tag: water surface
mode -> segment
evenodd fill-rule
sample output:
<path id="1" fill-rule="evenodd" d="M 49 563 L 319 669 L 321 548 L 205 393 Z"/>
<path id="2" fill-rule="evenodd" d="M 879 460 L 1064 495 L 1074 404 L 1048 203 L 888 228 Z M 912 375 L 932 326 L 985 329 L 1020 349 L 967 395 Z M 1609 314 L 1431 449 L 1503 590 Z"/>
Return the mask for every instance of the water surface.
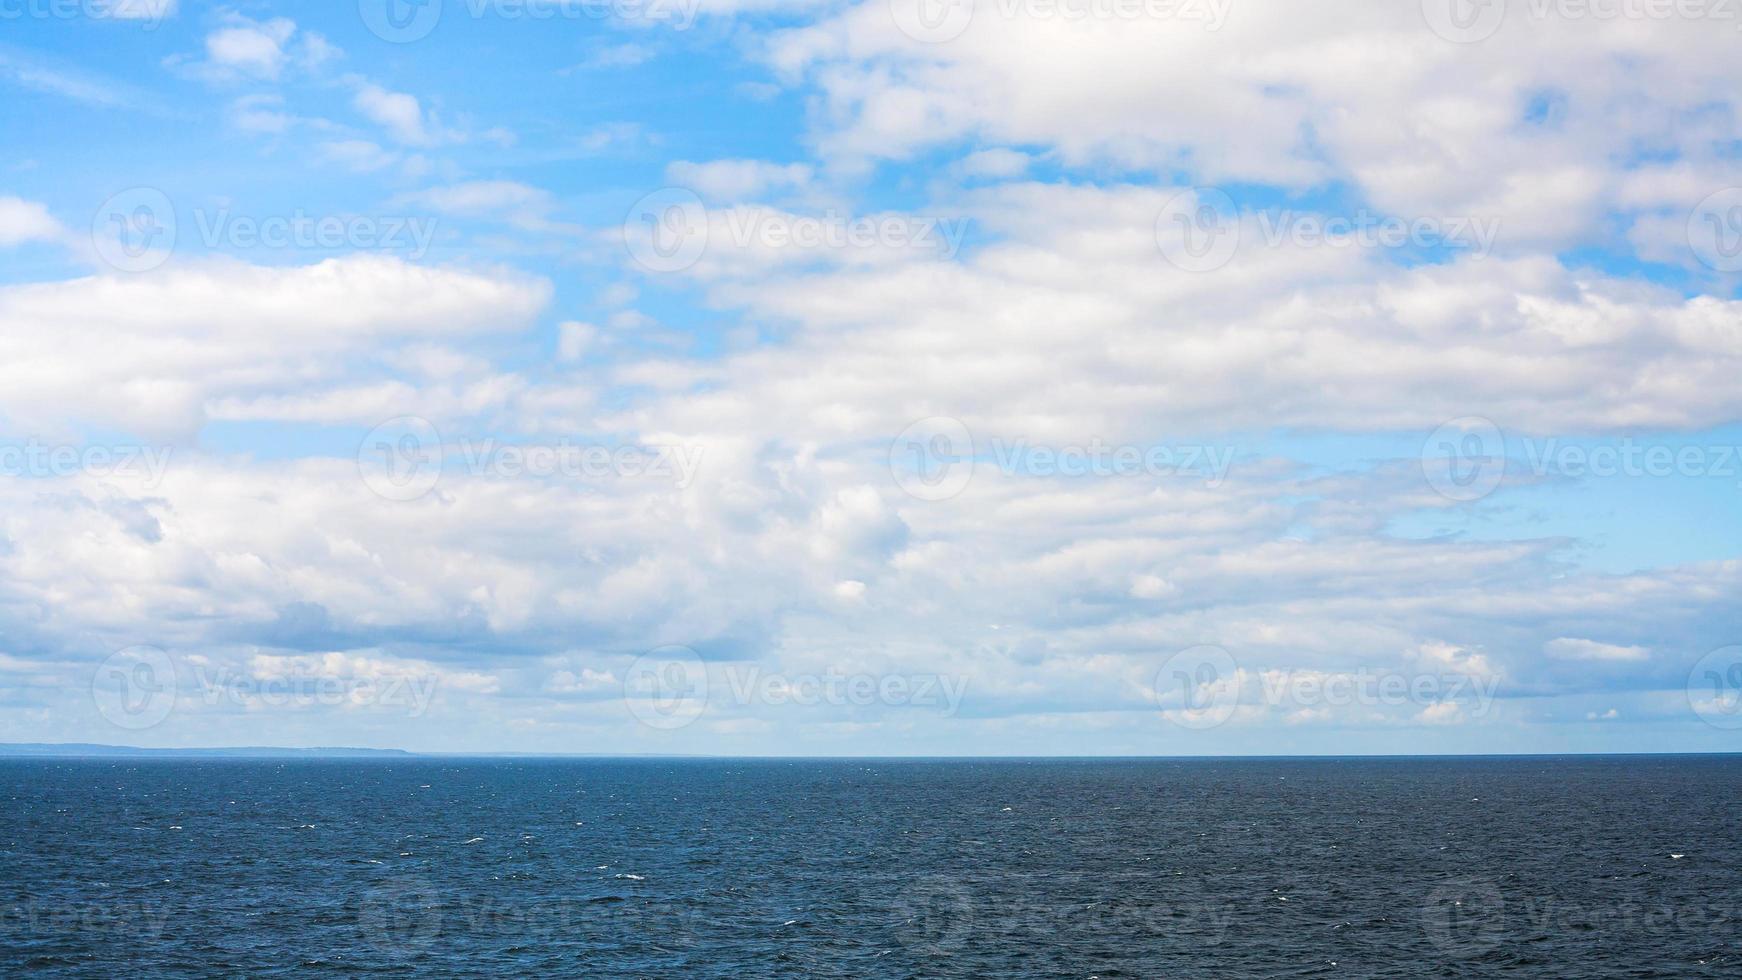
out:
<path id="1" fill-rule="evenodd" d="M 879 977 L 1740 976 L 1742 967 L 1742 757 L 1073 761 L 366 760 L 0 760 L 0 975 L 53 976 L 808 976 Z"/>

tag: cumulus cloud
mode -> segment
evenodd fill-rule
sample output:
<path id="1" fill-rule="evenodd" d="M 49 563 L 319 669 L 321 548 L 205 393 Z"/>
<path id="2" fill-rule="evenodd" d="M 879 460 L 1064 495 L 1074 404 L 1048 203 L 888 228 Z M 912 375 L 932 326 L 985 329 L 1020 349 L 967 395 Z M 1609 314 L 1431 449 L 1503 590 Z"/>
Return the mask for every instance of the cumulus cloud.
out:
<path id="1" fill-rule="evenodd" d="M 367 140 L 339 140 L 322 143 L 316 149 L 321 158 L 360 173 L 372 173 L 392 166 L 400 160 L 399 155 L 383 148 L 378 144 Z"/>
<path id="2" fill-rule="evenodd" d="M 1027 154 L 1005 148 L 992 148 L 974 152 L 963 158 L 958 165 L 962 172 L 969 177 L 1003 179 L 1018 177 L 1027 171 L 1032 161 Z"/>
<path id="3" fill-rule="evenodd" d="M 1586 639 L 1560 637 L 1549 641 L 1544 647 L 1544 651 L 1549 657 L 1562 660 L 1612 662 L 1631 662 L 1644 661 L 1650 658 L 1650 651 L 1644 647 L 1609 644 Z"/>
<path id="4" fill-rule="evenodd" d="M 287 77 L 287 69 L 293 69 L 305 75 L 317 73 L 328 63 L 343 57 L 344 52 L 319 33 L 300 28 L 294 20 L 284 17 L 257 20 L 232 10 L 224 10 L 218 19 L 218 25 L 204 36 L 201 57 L 178 54 L 165 59 L 165 64 L 209 83 L 224 85 L 242 82 L 277 83 Z M 133 5 L 139 16 L 155 16 L 147 10 L 157 0 L 143 0 Z"/>
<path id="5" fill-rule="evenodd" d="M 647 45 L 631 43 L 604 46 L 593 52 L 582 62 L 570 69 L 565 69 L 562 73 L 566 74 L 576 69 L 597 70 L 635 67 L 652 59 L 657 53 L 655 49 Z"/>
<path id="6" fill-rule="evenodd" d="M 0 196 L 0 247 L 10 247 L 33 241 L 48 242 L 59 242 L 67 239 L 69 234 L 42 204 L 15 197 Z"/>
<path id="7" fill-rule="evenodd" d="M 774 26 L 739 39 L 808 105 L 807 160 L 677 159 L 649 172 L 706 198 L 706 247 L 690 266 L 617 278 L 623 227 L 573 234 L 584 279 L 572 300 L 543 279 L 493 267 L 427 267 L 363 256 L 281 267 L 173 261 L 153 274 L 0 285 L 0 421 L 77 446 L 117 434 L 171 453 L 147 473 L 77 468 L 0 481 L 0 671 L 28 711 L 85 696 L 93 660 L 144 641 L 256 682 L 318 674 L 366 696 L 407 678 L 439 678 L 426 729 L 399 719 L 377 742 L 470 748 L 504 745 L 669 750 L 630 718 L 620 694 L 637 655 L 666 644 L 689 645 L 711 670 L 942 678 L 966 693 L 948 716 L 882 704 L 824 716 L 725 695 L 687 736 L 691 747 L 846 748 L 1162 752 L 1225 747 L 1276 751 L 1344 731 L 1437 729 L 1432 739 L 1515 739 L 1532 724 L 1650 718 L 1732 627 L 1739 563 L 1683 560 L 1619 575 L 1580 565 L 1578 541 L 1512 524 L 1479 535 L 1421 534 L 1422 515 L 1505 513 L 1524 474 L 1462 507 L 1429 487 L 1413 448 L 1439 424 L 1480 414 L 1511 435 L 1706 430 L 1738 419 L 1739 306 L 1727 293 L 1568 264 L 1556 250 L 1592 240 L 1690 268 L 1685 211 L 1725 178 L 1737 68 L 1724 38 L 1683 25 L 1576 24 L 1537 33 L 1519 17 L 1483 46 L 1451 46 L 1425 28 L 1419 9 L 1242 7 L 1222 23 L 1089 23 L 978 12 L 958 39 L 922 45 L 879 4 L 717 2 L 701 9 Z M 362 175 L 424 167 L 390 203 L 484 225 L 506 255 L 553 247 L 559 199 L 502 162 L 490 173 L 404 154 L 472 139 L 437 116 L 446 102 L 349 76 L 336 91 L 387 143 L 291 115 L 283 95 L 255 93 L 229 103 L 231 121 L 253 133 L 319 132 L 312 154 Z M 205 42 L 211 78 L 283 81 L 340 53 L 288 21 L 225 16 Z M 1354 207 L 1397 215 L 1497 221 L 1482 248 L 1395 247 L 1276 234 L 1277 223 Z M 363 431 L 407 414 L 428 420 L 437 441 L 374 447 L 435 454 L 438 479 L 422 497 L 394 500 L 369 481 Z M 1167 250 L 1168 216 L 1193 218 L 1214 184 L 1263 187 L 1234 224 L 1226 260 L 1194 271 Z M 966 432 L 967 481 L 943 495 L 891 445 L 915 421 L 942 417 Z M 1168 722 L 1214 723 L 1214 715 L 1157 689 L 1170 656 L 1203 644 L 1225 651 L 1233 672 L 1196 676 L 1195 693 L 1235 699 L 1226 721 L 1184 741 Z M 670 449 L 685 474 L 527 472 L 526 459 L 562 447 Z M 1331 464 L 1262 445 L 1270 432 L 1402 440 L 1405 456 Z M 1084 477 L 1038 465 L 1100 446 L 1169 449 L 1169 467 Z M 55 240 L 66 233 L 41 204 L 0 197 L 0 245 Z M 259 719 L 282 741 L 322 741 L 321 719 L 373 725 L 364 704 Z M 595 124 L 562 152 L 658 147 L 649 128 Z M 1372 677 L 1430 681 L 1421 693 L 1376 702 L 1323 696 Z M 907 202 L 870 192 L 827 215 L 805 206 L 815 183 L 846 196 L 859 176 Z M 189 706 L 173 731 L 266 734 Z M 761 234 L 838 221 L 873 230 L 866 241 Z M 653 49 L 630 43 L 600 50 L 591 67 L 633 67 Z M 238 429 L 271 434 L 236 450 Z"/>
<path id="8" fill-rule="evenodd" d="M 364 116 L 382 126 L 399 142 L 414 146 L 429 145 L 433 138 L 426 125 L 424 113 L 419 100 L 410 94 L 390 91 L 372 83 L 363 83 L 353 97 L 353 106 Z"/>
<path id="9" fill-rule="evenodd" d="M 667 166 L 666 179 L 673 184 L 692 189 L 704 198 L 728 202 L 754 200 L 769 191 L 784 190 L 805 185 L 812 177 L 812 168 L 803 164 L 778 164 L 766 161 L 741 159 L 703 162 L 677 161 Z"/>
<path id="10" fill-rule="evenodd" d="M 152 277 L 102 276 L 59 282 L 0 287 L 0 363 L 0 416 L 16 423 L 57 429 L 69 420 L 159 434 L 192 434 L 220 400 L 248 401 L 290 391 L 318 388 L 354 375 L 359 352 L 522 325 L 544 305 L 550 287 L 541 281 L 509 274 L 414 266 L 392 258 L 359 256 L 300 267 L 266 268 L 231 262 L 172 264 Z"/>
<path id="11" fill-rule="evenodd" d="M 205 38 L 205 48 L 208 59 L 216 66 L 234 69 L 261 78 L 277 78 L 287 58 L 284 48 L 296 31 L 296 24 L 287 18 L 276 18 L 265 22 L 248 21 L 216 30 Z"/>
<path id="12" fill-rule="evenodd" d="M 714 301 L 739 307 L 755 319 L 798 324 L 802 342 L 697 366 L 708 378 L 737 382 L 728 390 L 672 405 L 672 420 L 725 415 L 790 418 L 815 436 L 842 437 L 869 424 L 891 433 L 926 415 L 957 415 L 978 435 L 1131 439 L 1146 431 L 1189 432 L 1296 426 L 1427 432 L 1448 420 L 1480 413 L 1512 432 L 1610 431 L 1630 427 L 1701 428 L 1735 418 L 1742 405 L 1725 379 L 1742 366 L 1737 302 L 1566 269 L 1552 259 L 1468 256 L 1430 265 L 1404 262 L 1384 248 L 1269 240 L 1256 218 L 1241 227 L 1238 250 L 1222 268 L 1198 273 L 1173 266 L 1157 247 L 1155 223 L 1174 190 L 1021 184 L 976 194 L 967 208 L 982 239 L 954 261 L 942 261 L 937 249 L 886 246 L 802 248 L 733 241 L 735 213 L 711 214 L 707 253 L 687 274 L 711 284 Z M 791 273 L 794 262 L 824 265 Z"/>
<path id="13" fill-rule="evenodd" d="M 454 216 L 497 221 L 527 232 L 571 235 L 586 230 L 551 218 L 558 206 L 552 195 L 542 189 L 512 180 L 474 180 L 430 188 L 399 196 L 395 201 Z"/>
<path id="14" fill-rule="evenodd" d="M 1165 174 L 1184 170 L 1198 183 L 1255 182 L 1302 188 L 1348 179 L 1374 207 L 1406 215 L 1506 215 L 1513 237 L 1560 243 L 1595 230 L 1630 158 L 1643 155 L 1713 162 L 1717 147 L 1740 136 L 1733 99 L 1740 76 L 1727 29 L 1696 17 L 1543 19 L 1520 9 L 1480 45 L 1456 44 L 1433 33 L 1417 5 L 1304 6 L 1281 0 L 1235 4 L 1222 21 L 1207 16 L 1218 4 L 1173 6 L 1178 16 L 1063 17 L 1029 4 L 976 11 L 960 35 L 935 44 L 904 34 L 884 4 L 858 4 L 778 35 L 767 47 L 768 63 L 791 78 L 815 83 L 825 93 L 813 120 L 823 152 L 839 159 L 905 160 L 958 140 L 1050 146 L 1070 165 L 1091 167 L 1107 163 Z M 1707 119 L 1706 125 L 1679 127 L 1671 119 Z"/>

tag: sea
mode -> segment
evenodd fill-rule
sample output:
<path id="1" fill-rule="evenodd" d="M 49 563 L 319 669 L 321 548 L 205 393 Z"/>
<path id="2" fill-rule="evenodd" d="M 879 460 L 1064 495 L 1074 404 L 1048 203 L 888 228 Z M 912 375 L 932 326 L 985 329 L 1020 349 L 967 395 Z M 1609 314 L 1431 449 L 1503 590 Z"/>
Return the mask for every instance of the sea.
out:
<path id="1" fill-rule="evenodd" d="M 1099 760 L 321 759 L 45 759 L 0 761 L 0 976 L 9 977 L 1603 977 L 1742 977 L 1742 756 L 1576 757 Z"/>

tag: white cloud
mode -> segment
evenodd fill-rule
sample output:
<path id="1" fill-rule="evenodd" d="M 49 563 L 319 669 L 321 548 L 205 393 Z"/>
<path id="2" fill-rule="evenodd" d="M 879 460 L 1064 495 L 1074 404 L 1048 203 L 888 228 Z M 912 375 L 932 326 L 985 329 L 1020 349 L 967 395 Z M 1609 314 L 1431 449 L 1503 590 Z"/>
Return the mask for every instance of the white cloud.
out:
<path id="1" fill-rule="evenodd" d="M 657 52 L 652 46 L 634 43 L 605 46 L 592 53 L 574 68 L 586 70 L 598 70 L 633 67 L 643 64 L 656 56 Z M 565 69 L 563 73 L 568 73 L 574 69 Z"/>
<path id="2" fill-rule="evenodd" d="M 951 502 L 906 499 L 889 481 L 886 459 L 786 442 L 775 419 L 750 433 L 610 429 L 614 437 L 704 449 L 696 483 L 682 490 L 667 480 L 532 478 L 467 471 L 457 442 L 467 431 L 443 421 L 453 463 L 433 496 L 409 505 L 382 500 L 366 488 L 351 457 L 264 461 L 178 452 L 160 486 L 74 477 L 37 487 L 0 480 L 0 622 L 12 608 L 43 608 L 44 615 L 12 628 L 42 642 L 123 645 L 147 630 L 162 645 L 222 652 L 227 645 L 313 643 L 323 650 L 401 649 L 395 656 L 432 662 L 454 656 L 520 698 L 491 710 L 539 718 L 543 696 L 609 698 L 610 676 L 632 654 L 667 642 L 710 646 L 792 674 L 840 669 L 923 672 L 964 680 L 977 716 L 1034 719 L 1052 711 L 1121 710 L 1144 732 L 1170 731 L 1143 693 L 1170 652 L 1211 639 L 1234 652 L 1242 669 L 1331 677 L 1322 664 L 1354 663 L 1407 676 L 1500 678 L 1500 690 L 1564 690 L 1537 653 L 1558 622 L 1681 631 L 1701 589 L 1714 624 L 1742 572 L 1734 562 L 1627 576 L 1564 575 L 1544 542 L 1397 541 L 1372 525 L 1348 526 L 1307 498 L 1343 499 L 1351 509 L 1387 515 L 1414 506 L 1407 490 L 1381 472 L 1327 484 L 1274 473 L 1235 478 L 1214 492 L 1185 480 L 1044 480 L 987 473 Z M 1313 721 L 1359 727 L 1493 722 L 1467 699 L 1330 711 L 1313 702 L 1241 711 L 1230 728 Z M 1164 567 L 1178 590 L 1131 602 L 1129 584 Z M 292 631 L 285 609 L 316 607 L 318 631 Z M 456 635 L 491 646 L 488 664 L 447 647 Z M 517 660 L 561 653 L 564 660 L 515 680 Z M 1313 541 L 1280 537 L 1304 521 L 1316 527 Z M 790 722 L 768 715 L 758 721 L 792 733 Z M 573 644 L 624 653 L 573 653 Z"/>
<path id="3" fill-rule="evenodd" d="M 0 247 L 10 247 L 33 241 L 56 242 L 68 240 L 69 234 L 42 204 L 15 197 L 0 196 Z"/>
<path id="4" fill-rule="evenodd" d="M 1441 725 L 1457 724 L 1464 721 L 1464 715 L 1463 706 L 1454 702 L 1440 702 L 1428 706 L 1421 711 L 1419 718 L 1424 724 Z"/>
<path id="5" fill-rule="evenodd" d="M 376 143 L 365 140 L 341 140 L 322 143 L 316 149 L 322 159 L 341 165 L 355 172 L 366 173 L 379 171 L 390 167 L 399 161 L 399 155 L 384 149 Z"/>
<path id="6" fill-rule="evenodd" d="M 549 195 L 542 190 L 518 182 L 503 180 L 473 181 L 429 189 L 404 196 L 404 200 L 422 204 L 445 213 L 473 216 L 529 210 L 541 211 L 549 207 Z"/>
<path id="7" fill-rule="evenodd" d="M 73 419 L 136 431 L 186 434 L 199 426 L 216 398 L 246 399 L 319 386 L 346 376 L 358 354 L 400 343 L 521 326 L 545 304 L 549 286 L 521 276 L 413 266 L 391 258 L 360 256 L 300 267 L 264 268 L 229 262 L 172 264 L 151 277 L 101 276 L 56 283 L 0 287 L 0 417 L 28 426 L 58 427 Z"/>
<path id="8" fill-rule="evenodd" d="M 583 667 L 577 671 L 565 669 L 554 671 L 544 684 L 544 690 L 557 695 L 591 695 L 598 696 L 621 693 L 624 684 L 609 671 Z"/>
<path id="9" fill-rule="evenodd" d="M 281 96 L 261 93 L 241 97 L 232 102 L 229 113 L 232 124 L 239 129 L 250 132 L 276 134 L 288 131 L 298 120 L 283 110 L 284 100 Z"/>
<path id="10" fill-rule="evenodd" d="M 59 64 L 48 63 L 14 50 L 0 48 L 0 79 L 16 84 L 28 90 L 47 93 L 90 105 L 108 108 L 136 108 L 147 101 L 130 86 L 115 79 Z"/>
<path id="11" fill-rule="evenodd" d="M 276 18 L 261 23 L 238 17 L 238 22 L 218 29 L 207 35 L 205 45 L 207 57 L 213 65 L 238 71 L 262 79 L 277 79 L 287 59 L 286 46 L 296 32 L 296 23 L 286 18 Z"/>
<path id="12" fill-rule="evenodd" d="M 168 66 L 180 68 L 194 77 L 219 84 L 247 80 L 262 82 L 279 82 L 289 66 L 309 74 L 318 73 L 328 63 L 343 57 L 344 52 L 318 33 L 300 29 L 294 21 L 285 17 L 257 20 L 233 11 L 224 11 L 218 27 L 207 34 L 203 40 L 204 59 L 196 60 L 186 55 L 174 55 L 164 61 Z"/>
<path id="13" fill-rule="evenodd" d="M 1193 24 L 1080 25 L 978 15 L 961 40 L 921 47 L 897 32 L 883 4 L 828 5 L 821 24 L 778 33 L 761 51 L 788 85 L 810 83 L 813 161 L 676 160 L 664 175 L 718 203 L 802 195 L 873 160 L 942 160 L 896 182 L 938 197 L 893 221 L 973 220 L 967 249 L 739 247 L 728 222 L 803 218 L 773 207 L 716 208 L 707 255 L 683 277 L 607 283 L 602 251 L 578 257 L 580 310 L 543 321 L 552 285 L 494 268 L 425 268 L 373 257 L 280 268 L 174 261 L 155 274 L 0 287 L 0 415 L 10 428 L 77 440 L 96 430 L 175 444 L 161 483 L 77 474 L 0 483 L 0 672 L 84 697 L 88 660 L 146 638 L 267 677 L 314 670 L 358 681 L 439 672 L 446 691 L 496 699 L 441 716 L 438 740 L 463 732 L 494 748 L 505 728 L 620 748 L 635 740 L 613 693 L 633 654 L 667 642 L 795 674 L 840 668 L 941 674 L 967 681 L 972 715 L 954 722 L 995 750 L 1070 748 L 1053 736 L 1102 731 L 1136 753 L 1176 747 L 1150 686 L 1170 653 L 1206 641 L 1228 648 L 1239 667 L 1223 686 L 1251 694 L 1265 678 L 1347 679 L 1349 667 L 1498 683 L 1494 705 L 1422 698 L 1386 705 L 1242 704 L 1227 730 L 1292 724 L 1291 739 L 1360 727 L 1515 726 L 1548 703 L 1562 720 L 1628 717 L 1681 666 L 1666 661 L 1726 630 L 1742 565 L 1724 560 L 1614 576 L 1569 568 L 1562 539 L 1398 535 L 1426 509 L 1447 510 L 1411 458 L 1330 467 L 1249 453 L 1238 432 L 1404 433 L 1403 452 L 1444 420 L 1483 413 L 1512 434 L 1720 426 L 1741 415 L 1739 301 L 1561 265 L 1548 247 L 1607 228 L 1648 255 L 1687 258 L 1677 215 L 1728 173 L 1713 148 L 1735 140 L 1733 53 L 1715 36 L 1587 24 L 1460 49 L 1433 39 L 1412 9 L 1329 10 L 1261 2 L 1210 33 Z M 1003 182 L 1055 167 L 1261 183 L 1303 200 L 1330 186 L 1384 211 L 1502 217 L 1495 253 L 1424 261 L 1370 249 L 1265 242 L 1260 215 L 1247 215 L 1233 260 L 1203 274 L 1171 266 L 1156 244 L 1156 218 L 1179 187 Z M 334 128 L 319 132 L 315 157 L 366 174 L 401 166 L 444 182 L 391 200 L 487 225 L 492 246 L 553 251 L 557 199 L 517 179 L 468 179 L 454 161 L 412 156 Z M 992 439 L 1051 444 L 1193 442 L 1236 461 L 1219 481 L 1183 474 L 1080 480 L 1003 471 L 987 462 Z M 692 479 L 524 478 L 467 465 L 478 441 L 673 445 L 699 463 Z M 359 474 L 355 431 L 405 413 L 428 417 L 447 439 L 440 486 L 411 504 L 376 497 Z M 969 486 L 942 502 L 903 494 L 890 467 L 890 440 L 916 418 L 958 417 L 983 451 Z M 318 35 L 229 16 L 207 42 L 211 71 L 270 81 L 341 56 Z M 446 129 L 431 102 L 353 76 L 341 81 L 357 111 L 408 147 L 514 140 L 506 130 Z M 295 456 L 197 451 L 211 423 L 304 423 L 313 449 Z M 723 704 L 695 732 L 779 746 L 819 726 Z M 316 129 L 274 94 L 231 102 L 236 125 L 261 133 Z M 42 205 L 2 198 L 0 244 L 65 235 Z M 694 287 L 726 342 L 690 344 L 662 286 Z M 588 129 L 561 154 L 658 146 L 635 122 Z M 838 732 L 936 731 L 911 713 L 893 725 L 867 711 Z M 596 67 L 638 64 L 652 49 L 629 43 L 599 51 Z M 1654 650 L 1574 637 L 1653 637 Z M 771 7 L 725 1 L 713 13 Z M 1676 162 L 1627 168 L 1635 155 Z"/>
<path id="14" fill-rule="evenodd" d="M 547 191 L 518 182 L 506 180 L 477 180 L 436 187 L 402 195 L 396 201 L 426 208 L 445 214 L 473 218 L 495 219 L 527 232 L 568 234 L 583 230 L 550 218 L 557 204 Z"/>
<path id="15" fill-rule="evenodd" d="M 1625 161 L 1640 155 L 1714 161 L 1716 148 L 1742 137 L 1734 96 L 1742 77 L 1728 23 L 1694 17 L 1546 19 L 1516 9 L 1498 34 L 1479 45 L 1450 44 L 1430 31 L 1417 4 L 1324 7 L 1275 0 L 1236 3 L 1219 26 L 1188 17 L 1073 18 L 1036 16 L 1032 5 L 978 10 L 962 37 L 930 45 L 902 34 L 884 4 L 861 4 L 774 37 L 767 48 L 769 64 L 791 81 L 812 81 L 824 91 L 812 118 L 823 153 L 837 160 L 906 160 L 955 141 L 1048 146 L 1068 165 L 1129 167 L 1164 174 L 1187 171 L 1197 183 L 1258 182 L 1303 189 L 1345 180 L 1376 208 L 1404 215 L 1505 215 L 1512 238 L 1562 243 L 1600 228 L 1604 198 L 1624 179 Z M 1548 97 L 1560 108 L 1547 120 L 1531 118 L 1532 102 Z M 1210 11 L 1210 4 L 1171 8 Z"/>
<path id="16" fill-rule="evenodd" d="M 802 164 L 777 164 L 767 161 L 739 159 L 704 162 L 677 161 L 667 166 L 666 179 L 672 184 L 689 188 L 704 198 L 728 202 L 753 200 L 769 191 L 801 187 L 812 179 L 812 168 Z"/>
<path id="17" fill-rule="evenodd" d="M 1006 179 L 1018 177 L 1026 172 L 1031 162 L 1031 158 L 1027 154 L 1005 148 L 992 148 L 974 152 L 963 158 L 959 165 L 963 173 L 971 177 Z"/>
<path id="18" fill-rule="evenodd" d="M 1559 660 L 1611 662 L 1638 662 L 1650 660 L 1651 651 L 1644 647 L 1607 644 L 1585 639 L 1563 637 L 1554 639 L 1545 644 L 1544 651 L 1549 657 Z"/>
<path id="19" fill-rule="evenodd" d="M 1516 434 L 1651 427 L 1690 429 L 1723 423 L 1742 413 L 1742 396 L 1726 380 L 1742 367 L 1742 341 L 1730 327 L 1742 304 L 1564 268 L 1551 259 L 1489 257 L 1410 266 L 1379 249 L 1268 243 L 1257 219 L 1248 219 L 1231 262 L 1209 273 L 1186 272 L 1168 263 L 1156 246 L 1155 221 L 1172 190 L 1018 184 L 974 194 L 965 208 L 982 238 L 953 263 L 923 249 L 738 247 L 731 237 L 734 213 L 713 209 L 707 253 L 688 273 L 711 285 L 711 301 L 743 309 L 751 320 L 796 324 L 799 342 L 696 366 L 707 377 L 732 384 L 718 394 L 671 404 L 661 413 L 682 424 L 704 417 L 783 418 L 810 436 L 833 439 L 868 430 L 896 433 L 915 419 L 940 414 L 960 417 L 977 437 L 1135 440 L 1159 427 L 1186 432 L 1299 426 L 1427 433 L 1448 420 L 1480 413 Z M 1642 371 L 1640 350 L 1653 352 Z"/>
<path id="20" fill-rule="evenodd" d="M 1131 586 L 1130 593 L 1133 597 L 1141 599 L 1158 599 L 1170 597 L 1178 592 L 1177 588 L 1159 576 L 1145 574 L 1137 577 Z"/>
<path id="21" fill-rule="evenodd" d="M 561 324 L 559 328 L 559 342 L 558 355 L 560 359 L 566 362 L 578 361 L 591 349 L 598 338 L 598 330 L 594 325 L 576 321 L 569 321 Z"/>
<path id="22" fill-rule="evenodd" d="M 317 71 L 329 62 L 338 60 L 344 56 L 344 51 L 318 33 L 305 31 L 302 36 L 297 58 L 304 69 L 312 72 Z"/>
<path id="23" fill-rule="evenodd" d="M 410 94 L 392 92 L 372 83 L 363 83 L 355 95 L 352 104 L 361 114 L 384 127 L 397 140 L 408 145 L 419 146 L 429 145 L 432 141 L 419 100 Z"/>

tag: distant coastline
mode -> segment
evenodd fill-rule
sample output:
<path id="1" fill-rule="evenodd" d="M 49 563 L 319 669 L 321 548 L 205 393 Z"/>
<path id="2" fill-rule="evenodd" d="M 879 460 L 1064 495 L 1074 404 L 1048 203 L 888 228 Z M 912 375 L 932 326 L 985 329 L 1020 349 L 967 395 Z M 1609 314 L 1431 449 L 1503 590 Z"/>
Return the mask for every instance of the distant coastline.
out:
<path id="1" fill-rule="evenodd" d="M 133 758 L 152 757 L 175 758 L 329 758 L 412 757 L 414 753 L 399 749 L 383 749 L 336 747 L 311 747 L 149 748 L 88 743 L 0 743 L 0 758 Z"/>

